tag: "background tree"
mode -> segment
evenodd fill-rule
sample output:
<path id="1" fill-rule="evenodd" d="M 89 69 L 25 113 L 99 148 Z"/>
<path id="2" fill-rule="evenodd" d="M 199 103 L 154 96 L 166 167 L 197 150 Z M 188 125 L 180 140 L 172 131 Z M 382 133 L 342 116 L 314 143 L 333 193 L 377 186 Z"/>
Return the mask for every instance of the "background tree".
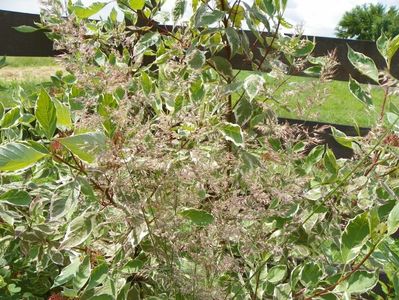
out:
<path id="1" fill-rule="evenodd" d="M 355 38 L 361 40 L 376 40 L 380 35 L 383 31 L 389 38 L 399 34 L 399 11 L 397 7 L 393 6 L 388 8 L 381 4 L 365 4 L 357 6 L 350 11 L 346 12 L 340 21 L 336 29 L 337 36 L 341 38 Z"/>

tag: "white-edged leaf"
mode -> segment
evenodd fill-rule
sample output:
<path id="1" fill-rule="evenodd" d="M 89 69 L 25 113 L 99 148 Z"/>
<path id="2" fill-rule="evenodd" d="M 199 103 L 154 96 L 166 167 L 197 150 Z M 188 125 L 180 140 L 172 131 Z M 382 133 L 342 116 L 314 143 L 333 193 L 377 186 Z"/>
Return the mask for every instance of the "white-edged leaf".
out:
<path id="1" fill-rule="evenodd" d="M 222 124 L 220 129 L 225 139 L 232 142 L 237 146 L 242 147 L 244 146 L 244 141 L 243 134 L 241 128 L 238 124 L 234 124 L 226 122 Z"/>
<path id="2" fill-rule="evenodd" d="M 176 0 L 175 3 L 175 5 L 172 12 L 173 20 L 175 22 L 181 19 L 183 16 L 185 12 L 187 4 L 187 0 Z"/>
<path id="3" fill-rule="evenodd" d="M 81 262 L 78 256 L 72 260 L 70 264 L 64 268 L 61 272 L 54 280 L 54 282 L 52 288 L 54 288 L 62 285 L 72 280 L 75 276 L 79 269 Z"/>
<path id="4" fill-rule="evenodd" d="M 228 60 L 223 57 L 219 56 L 215 56 L 211 58 L 210 57 L 209 62 L 216 70 L 218 72 L 223 76 L 226 78 L 232 78 L 233 76 L 233 69 L 231 64 Z"/>
<path id="5" fill-rule="evenodd" d="M 19 32 L 26 33 L 30 33 L 35 32 L 41 29 L 36 27 L 26 25 L 22 25 L 20 26 L 14 27 L 15 30 Z"/>
<path id="6" fill-rule="evenodd" d="M 369 57 L 359 52 L 354 51 L 349 45 L 348 47 L 348 58 L 352 65 L 362 74 L 370 78 L 376 82 L 377 84 L 378 82 L 378 70 L 373 60 Z"/>
<path id="7" fill-rule="evenodd" d="M 256 74 L 252 74 L 245 79 L 244 84 L 244 89 L 249 98 L 250 101 L 254 99 L 259 93 L 263 88 L 264 82 L 265 84 L 265 79 L 261 76 Z"/>
<path id="8" fill-rule="evenodd" d="M 90 17 L 101 11 L 107 4 L 108 3 L 100 2 L 96 2 L 87 7 L 76 5 L 71 7 L 72 12 L 79 18 L 81 19 L 85 19 Z M 134 0 L 136 1 L 138 0 Z"/>
<path id="9" fill-rule="evenodd" d="M 157 32 L 149 32 L 145 34 L 144 34 L 137 43 L 135 47 L 134 48 L 134 56 L 138 56 L 142 54 L 149 48 L 154 45 L 158 42 L 160 38 L 160 34 Z"/>
<path id="10" fill-rule="evenodd" d="M 195 16 L 195 26 L 197 27 L 201 27 L 208 26 L 216 22 L 220 21 L 224 17 L 226 13 L 222 11 L 216 9 L 214 10 L 209 10 L 206 5 L 202 4 L 198 9 Z"/>
<path id="11" fill-rule="evenodd" d="M 56 99 L 54 99 L 54 103 L 56 110 L 56 126 L 61 130 L 71 130 L 73 126 L 71 116 L 71 112 L 69 107 L 65 104 Z"/>
<path id="12" fill-rule="evenodd" d="M 287 267 L 284 265 L 279 265 L 272 267 L 267 273 L 267 278 L 266 276 L 267 281 L 273 284 L 275 284 L 283 280 L 286 275 L 287 271 Z"/>
<path id="13" fill-rule="evenodd" d="M 214 216 L 211 214 L 203 210 L 191 208 L 187 208 L 180 212 L 179 214 L 185 218 L 190 220 L 190 221 L 196 225 L 201 226 L 205 226 L 210 224 L 214 222 Z"/>
<path id="14" fill-rule="evenodd" d="M 85 285 L 88 280 L 90 276 L 91 271 L 90 256 L 86 256 L 83 260 L 79 267 L 78 271 L 73 278 L 73 282 L 72 283 L 73 287 L 75 290 L 79 290 Z"/>
<path id="15" fill-rule="evenodd" d="M 51 199 L 49 212 L 50 214 L 50 220 L 57 220 L 65 216 L 66 216 L 68 220 L 71 215 L 72 215 L 76 208 L 78 203 L 80 192 L 80 185 L 76 181 L 72 181 L 65 184 L 57 188 L 54 192 Z"/>
<path id="16" fill-rule="evenodd" d="M 233 57 L 237 52 L 240 47 L 241 43 L 240 38 L 236 30 L 232 27 L 228 27 L 225 31 L 227 38 L 227 40 L 230 46 L 231 52 L 231 56 L 229 57 Z"/>
<path id="17" fill-rule="evenodd" d="M 0 195 L 0 204 L 4 203 L 15 206 L 29 206 L 32 200 L 28 192 L 20 190 L 12 189 Z"/>
<path id="18" fill-rule="evenodd" d="M 364 293 L 372 289 L 378 282 L 378 277 L 373 273 L 365 271 L 357 271 L 351 275 L 348 279 L 336 287 L 334 291 L 340 292 L 344 292 L 352 294 L 357 294 Z"/>
<path id="19" fill-rule="evenodd" d="M 368 215 L 367 213 L 363 213 L 358 215 L 354 218 L 349 221 L 341 237 L 341 251 L 342 257 L 346 263 L 347 263 L 353 259 L 358 255 L 366 241 L 370 233 L 369 228 Z"/>
<path id="20" fill-rule="evenodd" d="M 66 233 L 64 239 L 60 245 L 60 249 L 70 249 L 75 247 L 83 243 L 87 240 L 91 233 L 93 229 L 95 217 L 91 215 L 82 214 L 77 217 L 68 225 Z"/>
<path id="21" fill-rule="evenodd" d="M 15 171 L 23 169 L 31 166 L 44 157 L 48 154 L 38 151 L 33 147 L 20 143 L 13 142 L 0 146 L 0 171 Z"/>
<path id="22" fill-rule="evenodd" d="M 187 64 L 193 69 L 199 69 L 205 64 L 206 60 L 206 58 L 204 52 L 197 49 L 195 49 L 189 54 Z"/>
<path id="23" fill-rule="evenodd" d="M 363 89 L 359 83 L 354 79 L 350 76 L 348 84 L 349 89 L 353 96 L 364 104 L 365 104 L 368 106 L 372 106 L 373 104 L 371 96 L 371 94 Z"/>
<path id="24" fill-rule="evenodd" d="M 389 235 L 394 234 L 399 228 L 399 203 L 397 203 L 394 207 L 389 214 L 387 222 L 388 232 Z"/>
<path id="25" fill-rule="evenodd" d="M 75 135 L 59 139 L 57 140 L 75 155 L 86 162 L 91 163 L 95 161 L 96 157 L 100 153 L 105 150 L 106 142 L 106 136 L 101 132 L 93 132 L 91 133 L 87 133 Z"/>
<path id="26" fill-rule="evenodd" d="M 55 105 L 46 91 L 43 88 L 40 93 L 36 102 L 35 110 L 35 114 L 36 118 L 48 139 L 51 139 L 55 133 L 57 120 Z"/>

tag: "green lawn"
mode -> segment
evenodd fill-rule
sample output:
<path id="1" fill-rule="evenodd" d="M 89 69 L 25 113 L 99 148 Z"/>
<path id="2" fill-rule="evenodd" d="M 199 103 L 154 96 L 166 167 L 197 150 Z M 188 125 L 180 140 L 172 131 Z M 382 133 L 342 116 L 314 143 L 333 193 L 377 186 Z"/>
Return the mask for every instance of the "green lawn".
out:
<path id="1" fill-rule="evenodd" d="M 13 96 L 17 91 L 20 85 L 24 90 L 24 94 L 28 96 L 39 86 L 45 82 L 50 80 L 50 76 L 55 73 L 56 70 L 60 69 L 54 58 L 46 57 L 7 57 L 6 60 L 7 66 L 1 69 L 0 70 L 0 102 L 7 108 L 13 100 Z"/>
<path id="2" fill-rule="evenodd" d="M 350 93 L 347 86 L 347 82 L 333 81 L 319 85 L 317 88 L 312 87 L 316 79 L 300 77 L 291 77 L 285 85 L 280 90 L 278 94 L 283 94 L 292 90 L 292 93 L 283 97 L 288 104 L 285 110 L 274 102 L 270 104 L 276 109 L 279 116 L 284 117 L 314 120 L 332 123 L 352 125 L 356 123 L 360 126 L 368 127 L 375 123 L 378 117 L 378 112 L 369 112 L 365 109 L 364 105 L 354 98 Z M 0 101 L 4 104 L 10 103 L 13 94 L 20 84 L 28 95 L 40 85 L 49 80 L 51 75 L 60 68 L 57 64 L 54 58 L 16 57 L 7 57 L 7 66 L 0 70 Z M 316 90 L 327 89 L 329 94 L 323 101 L 316 101 L 319 105 L 311 105 L 311 109 L 302 110 L 309 98 L 315 95 Z M 380 89 L 372 88 L 372 95 L 377 107 L 380 108 L 383 96 L 383 92 Z M 278 84 L 268 76 L 264 76 L 270 88 Z M 246 71 L 240 73 L 239 78 L 243 79 L 251 73 Z M 399 97 L 390 100 L 399 105 Z"/>
<path id="3" fill-rule="evenodd" d="M 280 107 L 275 102 L 271 103 L 276 109 L 279 116 L 283 117 L 305 119 L 331 123 L 352 125 L 356 124 L 362 127 L 368 127 L 374 125 L 379 116 L 379 113 L 383 99 L 383 91 L 377 87 L 371 87 L 371 94 L 374 102 L 377 108 L 376 112 L 369 112 L 363 104 L 352 95 L 349 91 L 347 82 L 339 81 L 332 81 L 320 84 L 317 88 L 310 87 L 317 79 L 292 76 L 277 95 L 281 94 L 291 89 L 294 91 L 287 99 L 289 111 Z M 327 97 L 321 101 L 315 101 L 321 104 L 315 105 L 299 114 L 296 108 L 301 107 L 308 97 L 315 95 L 316 90 L 327 89 Z M 266 81 L 272 88 L 277 84 L 269 76 L 265 76 Z M 242 80 L 251 73 L 242 71 L 239 76 Z M 399 96 L 389 98 L 394 103 L 399 105 Z"/>
<path id="4" fill-rule="evenodd" d="M 22 67 L 35 67 L 52 66 L 56 66 L 57 64 L 54 58 L 50 57 L 6 57 L 7 67 L 13 67 L 11 68 Z"/>

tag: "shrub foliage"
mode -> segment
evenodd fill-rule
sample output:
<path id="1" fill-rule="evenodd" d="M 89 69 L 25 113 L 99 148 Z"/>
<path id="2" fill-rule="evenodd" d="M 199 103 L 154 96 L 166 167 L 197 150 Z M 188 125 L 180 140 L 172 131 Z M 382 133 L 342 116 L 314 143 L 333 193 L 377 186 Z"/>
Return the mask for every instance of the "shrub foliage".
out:
<path id="1" fill-rule="evenodd" d="M 95 21 L 89 18 L 104 8 L 105 3 L 95 3 L 88 7 L 70 2 L 65 16 L 61 2 L 49 1 L 45 7 L 40 26 L 65 54 L 61 58 L 68 72 L 55 74 L 49 83 L 30 96 L 21 89 L 8 106 L 0 105 L 1 144 L 0 149 L 0 296 L 6 299 L 277 299 L 310 299 L 393 298 L 399 294 L 399 242 L 393 237 L 399 226 L 398 178 L 399 110 L 389 101 L 398 80 L 389 75 L 391 60 L 399 46 L 398 39 L 379 38 L 377 46 L 387 63 L 387 69 L 379 72 L 371 59 L 350 49 L 348 57 L 353 65 L 386 91 L 381 120 L 366 138 L 350 137 L 333 128 L 333 135 L 338 142 L 354 151 L 353 159 L 337 159 L 332 151 L 301 129 L 277 124 L 273 109 L 285 105 L 286 98 L 305 90 L 310 94 L 308 103 L 297 103 L 301 111 L 319 102 L 325 92 L 317 88 L 319 83 L 330 79 L 335 65 L 334 56 L 312 57 L 314 43 L 297 35 L 286 37 L 279 30 L 292 26 L 282 17 L 287 3 L 283 0 L 255 1 L 251 6 L 242 1 L 176 1 L 171 16 L 162 11 L 162 1 L 117 0 L 119 10 L 112 10 L 107 19 Z M 280 91 L 292 72 L 304 72 L 321 78 L 307 86 L 294 87 L 286 93 Z M 364 109 L 375 109 L 368 90 L 352 78 L 348 86 L 354 96 L 365 104 Z M 255 71 L 242 82 L 231 65 L 235 59 L 247 61 Z M 247 26 L 257 39 L 251 44 L 243 27 Z M 173 24 L 170 28 L 163 25 L 168 19 Z M 263 76 L 274 78 L 269 85 Z"/>

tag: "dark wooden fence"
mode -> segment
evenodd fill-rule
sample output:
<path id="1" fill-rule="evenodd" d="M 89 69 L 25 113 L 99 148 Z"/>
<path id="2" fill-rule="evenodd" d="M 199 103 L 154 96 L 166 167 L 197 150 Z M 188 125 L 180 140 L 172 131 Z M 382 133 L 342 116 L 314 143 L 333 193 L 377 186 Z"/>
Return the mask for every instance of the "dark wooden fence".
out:
<path id="1" fill-rule="evenodd" d="M 53 46 L 50 40 L 48 40 L 43 32 L 25 33 L 18 32 L 13 28 L 22 25 L 33 25 L 41 20 L 38 15 L 5 11 L 0 10 L 0 56 L 4 55 L 11 56 L 55 56 L 57 53 L 53 50 Z M 374 42 L 321 37 L 307 36 L 307 38 L 316 42 L 316 46 L 313 52 L 315 56 L 321 56 L 336 50 L 339 65 L 334 77 L 335 80 L 347 81 L 350 75 L 362 83 L 371 83 L 369 79 L 359 74 L 351 65 L 347 58 L 347 49 L 348 45 L 356 51 L 361 52 L 370 57 L 375 61 L 378 68 L 382 69 L 386 68 L 385 62 L 379 53 Z M 357 134 L 354 128 L 349 126 L 280 118 L 279 122 L 287 122 L 290 124 L 300 124 L 311 131 L 321 126 L 332 125 L 349 135 L 355 135 Z M 338 157 L 349 157 L 353 154 L 350 150 L 339 145 L 331 136 L 331 131 L 327 130 L 320 134 L 325 141 L 334 151 Z M 237 56 L 233 59 L 232 64 L 234 69 L 251 70 L 251 64 L 242 57 Z M 392 63 L 392 74 L 399 79 L 399 53 L 396 53 Z M 249 38 L 251 44 L 256 40 L 255 36 L 250 32 L 246 32 Z M 366 128 L 361 128 L 360 132 L 363 136 L 370 130 Z M 255 53 L 255 59 L 260 59 L 260 53 Z M 168 30 L 172 30 L 170 26 L 161 26 Z M 300 76 L 305 76 L 305 74 L 296 74 Z"/>

